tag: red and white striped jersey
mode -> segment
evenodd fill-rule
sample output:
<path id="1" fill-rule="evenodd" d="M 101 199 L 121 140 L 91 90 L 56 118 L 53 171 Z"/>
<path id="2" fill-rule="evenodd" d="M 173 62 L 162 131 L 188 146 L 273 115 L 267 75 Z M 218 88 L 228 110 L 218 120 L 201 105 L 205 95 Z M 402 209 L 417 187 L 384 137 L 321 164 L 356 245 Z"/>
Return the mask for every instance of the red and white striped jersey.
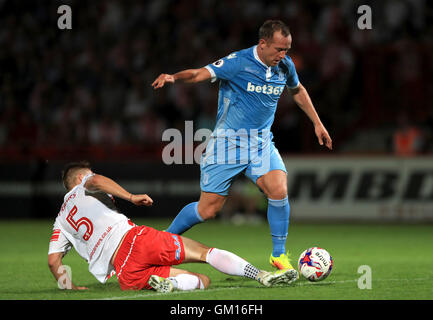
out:
<path id="1" fill-rule="evenodd" d="M 53 233 L 50 241 L 48 254 L 59 252 L 67 253 L 73 246 L 80 256 L 84 258 L 89 264 L 89 270 L 100 282 L 105 283 L 109 277 L 113 274 L 114 268 L 110 262 L 112 256 L 124 234 L 131 229 L 134 225 L 126 216 L 118 212 L 114 204 L 114 200 L 111 195 L 101 192 L 92 192 L 86 189 L 84 185 L 89 178 L 95 174 L 92 173 L 84 177 L 81 183 L 73 188 L 65 195 L 63 204 L 53 226 Z"/>

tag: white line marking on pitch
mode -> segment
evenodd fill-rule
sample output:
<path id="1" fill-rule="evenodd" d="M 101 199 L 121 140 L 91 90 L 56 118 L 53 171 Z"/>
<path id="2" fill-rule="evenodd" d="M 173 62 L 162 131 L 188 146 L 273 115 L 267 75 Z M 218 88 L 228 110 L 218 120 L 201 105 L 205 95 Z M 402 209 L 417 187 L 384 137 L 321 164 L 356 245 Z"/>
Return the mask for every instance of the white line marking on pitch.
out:
<path id="1" fill-rule="evenodd" d="M 124 296 L 101 298 L 97 298 L 92 300 L 115 300 L 132 299 L 148 297 L 155 297 L 165 295 L 163 296 L 184 294 L 191 293 L 200 293 L 209 292 L 224 291 L 240 289 L 245 287 L 225 287 L 223 288 L 219 288 L 203 290 L 185 291 L 177 291 L 169 293 L 153 293 L 139 294 L 131 296 Z M 293 286 L 304 286 L 334 284 L 338 284 L 356 282 L 359 280 L 357 279 L 353 279 L 349 280 L 332 281 L 318 282 L 299 282 L 294 284 Z M 373 281 L 423 281 L 430 280 L 430 278 L 417 278 L 413 279 L 373 279 Z"/>
<path id="2" fill-rule="evenodd" d="M 95 300 L 114 300 L 129 299 L 133 299 L 141 297 L 152 297 L 164 295 L 165 296 L 172 295 L 176 295 L 190 293 L 212 292 L 239 289 L 243 287 L 225 287 L 223 288 L 219 288 L 203 290 L 185 291 L 178 291 L 167 293 L 154 293 L 140 294 L 132 296 L 127 296 L 111 297 L 99 299 L 92 299 Z"/>

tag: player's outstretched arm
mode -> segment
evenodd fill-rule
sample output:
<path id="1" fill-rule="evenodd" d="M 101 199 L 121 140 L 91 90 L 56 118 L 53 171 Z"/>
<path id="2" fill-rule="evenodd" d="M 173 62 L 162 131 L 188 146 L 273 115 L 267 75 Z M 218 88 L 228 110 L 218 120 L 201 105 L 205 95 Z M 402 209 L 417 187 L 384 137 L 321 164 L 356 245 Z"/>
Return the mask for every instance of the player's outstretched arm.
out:
<path id="1" fill-rule="evenodd" d="M 167 83 L 175 83 L 176 81 L 180 81 L 186 83 L 196 83 L 204 81 L 211 79 L 211 75 L 209 71 L 205 68 L 201 68 L 197 69 L 187 69 L 172 75 L 168 74 L 160 74 L 152 84 L 153 89 L 157 89 L 163 87 Z"/>
<path id="2" fill-rule="evenodd" d="M 85 184 L 85 188 L 91 191 L 101 191 L 110 194 L 114 196 L 131 202 L 136 205 L 143 205 L 150 206 L 153 204 L 153 200 L 146 194 L 133 194 L 127 191 L 117 183 L 113 180 L 109 178 L 99 174 L 95 174 L 87 180 Z"/>
<path id="3" fill-rule="evenodd" d="M 60 286 L 64 289 L 75 290 L 85 290 L 89 288 L 81 286 L 76 286 L 72 281 L 68 275 L 62 263 L 63 253 L 58 251 L 57 253 L 53 253 L 48 255 L 48 265 L 51 272 Z"/>
<path id="4" fill-rule="evenodd" d="M 324 126 L 321 121 L 314 107 L 310 97 L 306 89 L 301 84 L 296 88 L 290 90 L 296 103 L 307 115 L 313 123 L 315 129 L 315 133 L 318 139 L 319 144 L 321 145 L 325 144 L 328 149 L 332 150 L 332 140 L 329 134 Z"/>

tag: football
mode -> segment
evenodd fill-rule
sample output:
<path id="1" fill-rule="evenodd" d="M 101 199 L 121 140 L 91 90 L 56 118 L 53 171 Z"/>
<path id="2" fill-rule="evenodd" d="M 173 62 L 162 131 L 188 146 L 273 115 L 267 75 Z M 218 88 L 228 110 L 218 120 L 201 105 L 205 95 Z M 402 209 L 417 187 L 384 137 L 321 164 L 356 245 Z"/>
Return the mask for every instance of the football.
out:
<path id="1" fill-rule="evenodd" d="M 333 266 L 333 260 L 329 253 L 324 249 L 317 247 L 312 247 L 301 253 L 298 262 L 298 268 L 303 277 L 313 282 L 321 281 L 328 277 L 332 270 Z"/>

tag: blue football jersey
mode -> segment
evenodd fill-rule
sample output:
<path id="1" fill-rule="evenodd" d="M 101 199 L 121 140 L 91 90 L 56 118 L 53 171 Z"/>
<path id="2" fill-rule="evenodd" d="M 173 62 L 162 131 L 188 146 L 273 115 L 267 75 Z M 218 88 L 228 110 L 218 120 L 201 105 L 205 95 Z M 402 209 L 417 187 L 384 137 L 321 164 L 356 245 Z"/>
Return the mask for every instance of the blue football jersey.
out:
<path id="1" fill-rule="evenodd" d="M 289 88 L 295 88 L 299 85 L 299 81 L 294 64 L 290 57 L 286 56 L 277 66 L 271 67 L 264 64 L 257 55 L 257 45 L 249 48 L 235 52 L 213 63 L 206 66 L 207 70 L 211 73 L 212 81 L 220 80 L 217 117 L 216 125 L 214 131 L 214 136 L 219 129 L 225 130 L 230 129 L 237 131 L 245 128 L 248 132 L 252 129 L 263 130 L 270 130 L 273 122 L 279 98 L 286 86 Z"/>

